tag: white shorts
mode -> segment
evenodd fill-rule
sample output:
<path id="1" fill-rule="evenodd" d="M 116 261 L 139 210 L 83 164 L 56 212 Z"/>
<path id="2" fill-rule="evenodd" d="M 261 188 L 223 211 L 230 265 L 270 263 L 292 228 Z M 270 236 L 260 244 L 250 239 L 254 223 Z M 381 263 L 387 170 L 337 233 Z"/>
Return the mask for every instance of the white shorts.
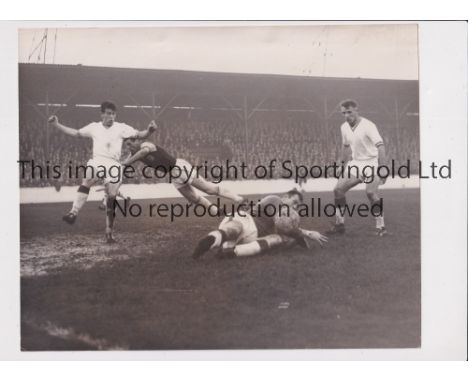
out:
<path id="1" fill-rule="evenodd" d="M 234 216 L 229 217 L 225 217 L 220 224 L 218 229 L 222 229 L 226 224 L 231 221 L 235 221 L 241 224 L 242 230 L 238 237 L 234 240 L 223 242 L 223 248 L 232 248 L 239 244 L 244 244 L 249 243 L 255 241 L 258 237 L 258 232 L 254 220 L 251 215 L 242 212 L 242 216 L 235 212 Z"/>
<path id="2" fill-rule="evenodd" d="M 105 185 L 109 183 L 117 185 L 121 183 L 122 179 L 123 169 L 121 165 L 118 161 L 109 158 L 99 157 L 90 159 L 87 163 L 87 166 L 93 167 L 94 179 L 98 179 L 102 180 Z M 91 172 L 87 170 L 87 175 Z"/>
<path id="3" fill-rule="evenodd" d="M 192 171 L 192 167 L 193 167 L 190 163 L 183 159 L 178 158 L 176 161 L 175 167 L 171 170 L 172 183 L 176 189 L 186 186 L 191 184 L 196 176 L 196 171 Z"/>
<path id="4" fill-rule="evenodd" d="M 373 178 L 377 177 L 378 158 L 373 158 L 366 160 L 356 160 L 354 159 L 347 163 L 343 177 L 347 178 L 352 177 L 356 177 L 362 181 L 366 180 L 368 178 Z"/>

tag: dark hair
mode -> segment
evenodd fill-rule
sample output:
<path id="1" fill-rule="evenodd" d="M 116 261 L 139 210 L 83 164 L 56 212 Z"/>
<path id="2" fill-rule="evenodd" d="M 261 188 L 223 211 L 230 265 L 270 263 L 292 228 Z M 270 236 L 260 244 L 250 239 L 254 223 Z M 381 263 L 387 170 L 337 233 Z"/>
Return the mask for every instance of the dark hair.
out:
<path id="1" fill-rule="evenodd" d="M 106 101 L 102 102 L 100 107 L 101 111 L 101 113 L 103 113 L 108 109 L 113 110 L 115 112 L 117 108 L 116 109 L 116 105 L 113 102 L 109 101 Z"/>
<path id="2" fill-rule="evenodd" d="M 303 201 L 303 194 L 297 189 L 296 188 L 289 190 L 287 193 L 288 196 L 291 197 L 295 195 L 297 195 L 299 197 L 301 204 Z"/>
<path id="3" fill-rule="evenodd" d="M 351 107 L 356 108 L 358 107 L 358 103 L 355 100 L 351 99 L 345 99 L 347 100 L 343 100 L 340 104 L 341 107 L 345 108 L 349 108 Z"/>

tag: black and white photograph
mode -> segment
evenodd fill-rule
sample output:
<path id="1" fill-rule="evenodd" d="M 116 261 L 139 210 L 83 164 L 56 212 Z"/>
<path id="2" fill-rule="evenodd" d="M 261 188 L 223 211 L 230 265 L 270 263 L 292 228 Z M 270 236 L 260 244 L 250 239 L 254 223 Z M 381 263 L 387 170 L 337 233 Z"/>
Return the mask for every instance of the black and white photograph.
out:
<path id="1" fill-rule="evenodd" d="M 320 25 L 234 26 L 163 26 L 139 28 L 23 28 L 18 31 L 19 126 L 21 351 L 120 350 L 377 349 L 421 347 L 421 239 L 420 178 L 450 176 L 451 162 L 431 164 L 420 161 L 418 25 L 410 24 Z"/>

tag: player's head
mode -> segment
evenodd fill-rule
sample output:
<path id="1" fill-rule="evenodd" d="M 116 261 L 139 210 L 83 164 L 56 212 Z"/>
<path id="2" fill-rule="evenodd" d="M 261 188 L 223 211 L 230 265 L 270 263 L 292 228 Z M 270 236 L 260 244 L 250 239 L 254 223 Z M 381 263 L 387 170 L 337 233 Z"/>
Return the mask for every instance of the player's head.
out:
<path id="1" fill-rule="evenodd" d="M 116 106 L 113 102 L 109 101 L 105 101 L 101 103 L 101 118 L 104 125 L 110 127 L 114 123 L 116 116 Z"/>
<path id="2" fill-rule="evenodd" d="M 351 99 L 346 99 L 340 103 L 341 111 L 341 112 L 344 116 L 347 122 L 351 124 L 354 124 L 359 116 L 358 111 L 358 106 L 357 102 Z"/>
<path id="3" fill-rule="evenodd" d="M 138 138 L 126 138 L 124 141 L 124 145 L 132 154 L 135 153 L 140 150 L 143 140 Z"/>
<path id="4" fill-rule="evenodd" d="M 288 205 L 294 209 L 296 209 L 299 204 L 303 202 L 303 196 L 301 192 L 295 188 L 286 193 L 282 198 L 283 203 Z"/>

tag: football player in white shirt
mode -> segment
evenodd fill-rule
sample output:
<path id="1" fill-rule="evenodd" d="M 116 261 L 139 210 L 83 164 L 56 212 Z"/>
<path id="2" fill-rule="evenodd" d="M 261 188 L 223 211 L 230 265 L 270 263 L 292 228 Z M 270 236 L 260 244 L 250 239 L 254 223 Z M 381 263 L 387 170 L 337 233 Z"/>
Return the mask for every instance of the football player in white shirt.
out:
<path id="1" fill-rule="evenodd" d="M 378 166 L 386 165 L 386 153 L 383 140 L 379 133 L 375 124 L 369 120 L 359 115 L 357 102 L 353 100 L 345 100 L 340 103 L 341 111 L 346 120 L 341 127 L 341 131 L 343 147 L 342 159 L 345 163 L 344 169 L 344 173 L 340 174 L 339 179 L 334 189 L 334 193 L 336 210 L 336 222 L 328 234 L 343 234 L 345 231 L 344 220 L 346 200 L 345 195 L 347 191 L 366 180 L 366 193 L 371 206 L 380 203 L 378 192 L 378 188 L 380 184 L 384 184 L 386 179 L 376 175 Z M 384 237 L 387 233 L 384 223 L 383 211 L 380 208 L 373 211 L 381 212 L 379 216 L 375 216 L 376 226 L 376 235 Z"/>
<path id="2" fill-rule="evenodd" d="M 192 254 L 193 259 L 198 259 L 209 250 L 216 250 L 220 258 L 232 257 L 251 256 L 265 252 L 273 248 L 295 244 L 310 248 L 313 242 L 317 242 L 322 246 L 327 242 L 327 238 L 318 232 L 306 230 L 299 227 L 300 217 L 296 210 L 297 206 L 303 202 L 303 194 L 298 190 L 294 188 L 281 197 L 277 195 L 268 195 L 258 202 L 250 211 L 238 212 L 231 216 L 225 217 L 216 230 L 210 232 L 199 240 Z"/>
<path id="3" fill-rule="evenodd" d="M 147 130 L 139 131 L 130 126 L 123 123 L 116 122 L 116 105 L 110 101 L 106 101 L 101 104 L 101 122 L 93 122 L 78 130 L 65 126 L 59 122 L 57 116 L 54 115 L 49 118 L 49 123 L 61 131 L 68 135 L 76 137 L 88 137 L 93 139 L 93 157 L 88 162 L 85 176 L 79 188 L 70 212 L 63 216 L 63 220 L 70 224 L 74 223 L 79 212 L 87 200 L 90 188 L 93 185 L 99 180 L 104 181 L 105 191 L 107 196 L 106 225 L 106 239 L 109 244 L 115 242 L 113 236 L 114 212 L 115 200 L 117 196 L 122 179 L 120 175 L 116 180 L 115 173 L 122 174 L 122 168 L 120 163 L 122 148 L 122 143 L 124 139 L 132 137 L 139 138 L 147 138 L 157 127 L 152 120 Z M 96 176 L 105 173 L 104 177 Z"/>

